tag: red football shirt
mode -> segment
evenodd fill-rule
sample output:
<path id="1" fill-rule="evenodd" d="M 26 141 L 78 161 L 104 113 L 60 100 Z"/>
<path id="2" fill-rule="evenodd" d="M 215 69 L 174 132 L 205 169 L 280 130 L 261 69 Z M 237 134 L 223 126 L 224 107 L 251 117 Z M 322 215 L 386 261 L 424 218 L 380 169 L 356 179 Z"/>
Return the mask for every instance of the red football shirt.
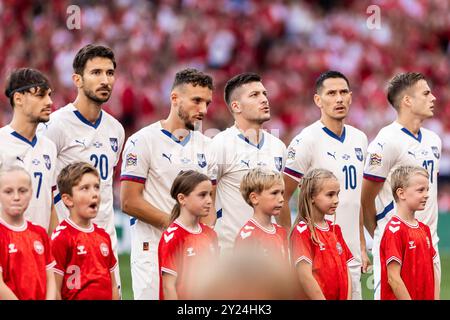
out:
<path id="1" fill-rule="evenodd" d="M 9 225 L 0 218 L 0 272 L 2 272 L 4 282 L 14 293 L 20 300 L 44 300 L 46 297 L 46 285 L 47 281 L 46 272 L 54 266 L 55 262 L 51 253 L 49 241 L 47 233 L 45 229 L 26 220 L 22 227 L 16 227 Z"/>
<path id="2" fill-rule="evenodd" d="M 316 225 L 315 228 L 318 239 L 323 244 L 319 245 L 312 242 L 310 230 L 306 223 L 302 221 L 295 227 L 291 237 L 291 260 L 295 266 L 301 261 L 305 261 L 311 264 L 313 275 L 327 300 L 346 300 L 348 295 L 348 270 L 347 266 L 353 257 L 343 238 L 341 230 L 338 225 L 334 225 L 334 233 L 332 222 L 327 221 L 327 228 L 322 228 Z"/>
<path id="3" fill-rule="evenodd" d="M 103 229 L 92 223 L 91 228 L 81 228 L 68 218 L 60 223 L 52 235 L 52 251 L 56 261 L 55 272 L 63 276 L 63 281 L 61 291 L 61 296 L 63 300 L 112 300 L 112 285 L 111 274 L 117 266 L 117 261 L 113 253 L 109 234 Z"/>
<path id="4" fill-rule="evenodd" d="M 387 265 L 392 261 L 397 261 L 401 266 L 401 277 L 410 295 L 413 300 L 434 300 L 434 272 L 433 261 L 437 254 L 432 245 L 430 230 L 428 226 L 418 221 L 416 225 L 411 225 L 397 216 L 393 216 L 385 228 L 380 246 L 381 276 L 381 300 L 397 300 L 388 282 Z"/>
<path id="5" fill-rule="evenodd" d="M 269 230 L 260 225 L 256 220 L 252 218 L 242 227 L 235 240 L 235 249 L 240 249 L 244 247 L 256 247 L 253 249 L 260 249 L 267 256 L 271 256 L 279 258 L 282 260 L 288 261 L 287 233 L 285 229 L 277 224 L 273 224 L 273 229 Z"/>
<path id="6" fill-rule="evenodd" d="M 200 230 L 195 233 L 189 230 L 177 221 L 174 221 L 166 230 L 163 234 L 159 243 L 158 251 L 160 274 L 160 299 L 164 301 L 162 273 L 165 272 L 173 275 L 177 277 L 176 284 L 176 288 L 179 299 L 190 299 L 189 293 L 191 285 L 188 281 L 194 281 L 199 275 L 199 270 L 198 266 L 204 266 L 205 262 L 209 259 L 217 257 L 218 253 L 218 240 L 215 231 L 209 227 L 200 223 Z"/>

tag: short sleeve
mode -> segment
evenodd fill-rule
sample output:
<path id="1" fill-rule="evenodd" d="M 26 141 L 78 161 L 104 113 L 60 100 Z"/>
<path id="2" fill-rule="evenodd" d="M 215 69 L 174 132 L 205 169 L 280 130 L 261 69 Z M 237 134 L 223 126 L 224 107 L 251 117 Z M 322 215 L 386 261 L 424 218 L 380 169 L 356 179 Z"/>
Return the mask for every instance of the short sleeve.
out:
<path id="1" fill-rule="evenodd" d="M 212 156 L 211 166 L 211 170 L 213 170 L 212 177 L 211 176 L 212 181 L 217 182 L 219 181 L 224 172 L 224 167 L 226 163 L 225 153 L 224 150 L 225 146 L 221 145 L 221 141 L 220 136 L 216 137 L 212 139 L 209 145 L 209 150 Z"/>
<path id="2" fill-rule="evenodd" d="M 51 237 L 51 248 L 56 264 L 54 267 L 54 271 L 62 276 L 64 276 L 67 267 L 67 263 L 68 255 L 72 250 L 69 245 L 66 238 L 62 235 L 60 230 L 58 230 L 59 225 L 53 233 Z"/>
<path id="3" fill-rule="evenodd" d="M 206 143 L 206 147 L 207 163 L 207 174 L 208 176 L 211 180 L 213 184 L 216 184 L 217 180 L 217 175 L 218 165 L 217 156 L 212 147 L 212 140 L 208 138 Z"/>
<path id="4" fill-rule="evenodd" d="M 354 259 L 354 258 L 349 248 L 348 247 L 342 234 L 341 228 L 340 227 L 336 225 L 336 234 L 342 247 L 343 252 L 345 260 L 347 263 L 347 264 Z"/>
<path id="5" fill-rule="evenodd" d="M 428 225 L 423 224 L 423 226 L 427 235 L 428 239 L 428 240 L 430 243 L 430 250 L 431 256 L 434 262 L 436 262 L 438 257 L 437 253 L 432 242 L 432 238 L 430 229 Z"/>
<path id="6" fill-rule="evenodd" d="M 41 232 L 42 232 L 42 238 L 44 247 L 45 257 L 46 268 L 47 270 L 52 268 L 54 267 L 56 263 L 53 255 L 50 243 L 49 238 L 44 228 Z"/>
<path id="7" fill-rule="evenodd" d="M 121 176 L 120 181 L 132 181 L 144 184 L 151 164 L 150 159 L 151 154 L 148 148 L 147 144 L 142 135 L 133 135 L 129 137 L 125 145 L 122 156 L 123 162 L 122 160 Z"/>
<path id="8" fill-rule="evenodd" d="M 291 253 L 292 257 L 291 261 L 293 262 L 295 266 L 301 261 L 305 261 L 312 265 L 313 261 L 313 252 L 312 241 L 310 236 L 310 232 L 308 227 L 305 222 L 300 222 L 294 229 L 292 233 L 291 240 L 291 245 L 292 251 Z"/>
<path id="9" fill-rule="evenodd" d="M 115 161 L 114 163 L 114 167 L 117 166 L 118 163 L 120 159 L 120 155 L 123 149 L 125 137 L 125 132 L 123 127 L 118 121 L 117 126 L 117 128 L 119 133 L 118 146 L 117 156 Z"/>
<path id="10" fill-rule="evenodd" d="M 402 260 L 404 248 L 403 247 L 401 235 L 401 229 L 400 231 L 401 226 L 397 224 L 395 225 L 390 223 L 386 227 L 382 239 L 380 249 L 382 251 L 384 251 L 384 256 L 386 259 L 386 265 L 393 261 L 397 261 L 400 264 L 402 264 Z"/>
<path id="11" fill-rule="evenodd" d="M 364 178 L 368 180 L 379 182 L 384 182 L 388 175 L 392 167 L 395 162 L 396 153 L 397 153 L 394 146 L 392 146 L 392 141 L 391 141 L 382 135 L 378 135 L 369 145 L 367 149 L 367 154 L 364 171 Z"/>
<path id="12" fill-rule="evenodd" d="M 312 152 L 310 143 L 308 138 L 307 140 L 303 133 L 293 139 L 287 149 L 287 154 L 284 172 L 286 174 L 295 180 L 299 182 L 305 173 L 309 168 L 311 164 L 313 152 Z"/>
<path id="13" fill-rule="evenodd" d="M 117 267 L 117 265 L 118 263 L 113 251 L 110 237 L 105 231 L 108 241 L 109 254 L 108 257 L 108 265 L 110 272 L 113 272 Z"/>
<path id="14" fill-rule="evenodd" d="M 179 259 L 178 258 L 179 251 L 178 249 L 179 243 L 174 232 L 170 233 L 165 231 L 162 236 L 160 241 L 159 252 L 160 262 L 159 260 L 161 275 L 163 271 L 164 272 L 177 276 L 180 267 L 178 264 Z"/>

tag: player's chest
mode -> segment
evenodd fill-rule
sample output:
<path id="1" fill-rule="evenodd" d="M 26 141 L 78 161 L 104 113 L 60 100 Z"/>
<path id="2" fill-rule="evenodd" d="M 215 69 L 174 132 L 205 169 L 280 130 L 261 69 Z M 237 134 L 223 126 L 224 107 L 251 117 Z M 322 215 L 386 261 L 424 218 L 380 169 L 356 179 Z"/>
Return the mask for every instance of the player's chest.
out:
<path id="1" fill-rule="evenodd" d="M 2 165 L 18 166 L 24 168 L 29 171 L 36 172 L 47 172 L 52 170 L 54 165 L 52 157 L 50 152 L 46 152 L 37 148 L 27 147 L 22 147 L 17 145 L 6 150 L 2 151 Z"/>
<path id="2" fill-rule="evenodd" d="M 18 234 L 14 233 L 5 239 L 6 241 L 4 242 L 6 247 L 1 249 L 7 256 L 10 261 L 20 261 L 25 264 L 27 260 L 31 258 L 31 257 L 44 259 L 44 255 L 46 250 L 43 240 L 39 237 L 32 236 L 28 235 L 24 237 L 24 235 L 20 233 Z"/>
<path id="3" fill-rule="evenodd" d="M 416 254 L 422 255 L 431 250 L 432 243 L 426 232 L 420 228 L 408 228 L 406 233 L 406 237 L 407 241 L 404 245 L 404 250 L 406 255 L 418 255 Z"/>
<path id="4" fill-rule="evenodd" d="M 154 152 L 149 155 L 152 166 L 155 171 L 166 172 L 193 169 L 191 170 L 206 171 L 208 166 L 211 162 L 211 155 L 209 154 L 207 149 L 201 146 L 182 146 L 162 145 L 158 148 L 154 148 Z"/>
<path id="5" fill-rule="evenodd" d="M 264 149 L 260 150 L 256 148 L 247 148 L 236 154 L 231 153 L 225 156 L 225 163 L 218 165 L 223 165 L 229 170 L 225 170 L 231 173 L 234 172 L 240 172 L 250 170 L 259 167 L 263 167 L 274 170 L 281 171 L 283 166 L 284 159 L 282 150 L 272 150 Z"/>
<path id="6" fill-rule="evenodd" d="M 340 168 L 344 166 L 353 166 L 357 168 L 362 168 L 364 165 L 364 150 L 362 145 L 354 144 L 339 145 L 337 144 L 331 145 L 323 144 L 319 144 L 316 146 L 316 150 L 312 160 L 312 166 L 317 167 L 321 167 L 330 169 L 335 168 Z"/>
<path id="7" fill-rule="evenodd" d="M 406 145 L 402 148 L 399 157 L 399 159 L 406 164 L 424 166 L 429 162 L 437 163 L 440 158 L 440 151 L 436 145 L 426 144 L 421 144 L 418 143 Z"/>
<path id="8" fill-rule="evenodd" d="M 81 236 L 75 237 L 72 244 L 72 260 L 77 262 L 92 261 L 97 261 L 106 264 L 108 258 L 110 254 L 109 246 L 106 240 L 91 233 L 91 237 Z"/>
<path id="9" fill-rule="evenodd" d="M 108 131 L 104 131 L 102 132 L 91 132 L 87 135 L 82 133 L 78 134 L 69 135 L 66 140 L 66 147 L 63 148 L 61 152 L 78 158 L 81 157 L 90 161 L 92 155 L 99 157 L 102 155 L 106 156 L 110 159 L 115 159 L 119 157 L 120 149 L 118 135 Z"/>
<path id="10" fill-rule="evenodd" d="M 190 260 L 198 258 L 212 255 L 216 254 L 216 248 L 210 238 L 205 234 L 197 234 L 195 235 L 190 235 L 186 237 L 182 243 L 180 252 L 185 259 Z"/>

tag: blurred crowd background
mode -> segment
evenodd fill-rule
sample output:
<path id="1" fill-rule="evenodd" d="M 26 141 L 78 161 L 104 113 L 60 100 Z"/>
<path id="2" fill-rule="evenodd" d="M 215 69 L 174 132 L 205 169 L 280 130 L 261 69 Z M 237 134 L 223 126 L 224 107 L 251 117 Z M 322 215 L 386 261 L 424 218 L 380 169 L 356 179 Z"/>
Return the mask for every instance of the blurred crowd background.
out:
<path id="1" fill-rule="evenodd" d="M 291 0 L 176 0 L 41 1 L 1 0 L 0 4 L 0 81 L 1 85 L 12 68 L 27 66 L 39 69 L 48 75 L 53 88 L 54 110 L 74 100 L 76 92 L 71 80 L 73 58 L 78 50 L 87 43 L 102 43 L 114 49 L 118 65 L 113 96 L 104 108 L 121 121 L 129 135 L 142 127 L 166 116 L 169 110 L 169 93 L 175 72 L 186 67 L 196 67 L 213 76 L 216 88 L 203 128 L 222 130 L 234 123 L 223 101 L 223 87 L 229 78 L 240 72 L 253 71 L 261 74 L 269 95 L 272 117 L 266 128 L 275 130 L 286 144 L 303 128 L 319 118 L 319 110 L 313 105 L 314 81 L 319 74 L 328 69 L 340 70 L 349 78 L 353 97 L 348 123 L 364 131 L 371 141 L 379 130 L 395 118 L 394 111 L 387 101 L 385 89 L 388 81 L 394 74 L 404 71 L 420 71 L 429 78 L 433 94 L 437 97 L 435 117 L 424 124 L 439 134 L 444 142 L 440 173 L 440 211 L 450 212 L 450 116 L 450 24 L 450 0 L 328 0 L 295 1 Z M 81 29 L 69 30 L 66 23 L 69 16 L 66 9 L 71 5 L 78 5 L 81 13 Z M 0 125 L 6 125 L 11 119 L 11 109 L 6 98 L 3 94 L 0 98 Z M 379 28 L 370 28 L 372 12 L 366 13 L 369 5 L 376 5 L 380 10 Z"/>

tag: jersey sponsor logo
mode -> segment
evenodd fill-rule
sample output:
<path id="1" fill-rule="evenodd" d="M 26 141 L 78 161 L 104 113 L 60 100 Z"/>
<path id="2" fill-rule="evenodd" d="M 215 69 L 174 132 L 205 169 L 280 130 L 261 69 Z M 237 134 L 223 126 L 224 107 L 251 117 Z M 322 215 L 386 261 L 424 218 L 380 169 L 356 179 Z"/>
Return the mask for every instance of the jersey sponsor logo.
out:
<path id="1" fill-rule="evenodd" d="M 8 253 L 14 253 L 18 252 L 18 251 L 14 243 L 12 243 L 8 245 L 8 249 L 9 249 Z"/>
<path id="2" fill-rule="evenodd" d="M 53 240 L 59 235 L 62 230 L 66 229 L 66 226 L 57 226 L 55 230 L 52 234 L 51 236 L 51 240 Z"/>
<path id="3" fill-rule="evenodd" d="M 252 231 L 244 232 L 246 231 L 241 231 L 240 234 L 241 238 L 244 239 L 248 238 L 250 235 L 251 237 Z"/>
<path id="4" fill-rule="evenodd" d="M 336 152 L 330 153 L 332 152 L 327 152 L 327 156 L 328 155 L 336 160 Z"/>
<path id="5" fill-rule="evenodd" d="M 206 158 L 204 154 L 197 153 L 197 155 L 198 165 L 202 168 L 203 168 L 207 165 Z"/>
<path id="6" fill-rule="evenodd" d="M 75 143 L 76 143 L 85 147 L 86 149 L 85 140 L 86 139 L 80 140 L 82 139 L 75 139 Z"/>
<path id="7" fill-rule="evenodd" d="M 340 243 L 341 242 L 337 242 L 336 244 L 336 248 L 339 255 L 342 255 L 343 251 L 342 246 Z"/>
<path id="8" fill-rule="evenodd" d="M 248 168 L 249 168 L 249 164 L 250 160 L 241 160 L 241 163 L 246 165 L 247 167 Z"/>
<path id="9" fill-rule="evenodd" d="M 40 162 L 38 159 L 33 159 L 32 162 L 32 164 L 37 166 L 38 164 L 39 166 Z"/>
<path id="10" fill-rule="evenodd" d="M 85 247 L 84 245 L 78 245 L 77 248 L 78 252 L 77 250 L 77 255 L 83 255 L 87 254 L 87 250 L 86 252 Z"/>
<path id="11" fill-rule="evenodd" d="M 381 166 L 382 162 L 382 155 L 375 153 L 371 153 L 369 157 L 369 165 L 372 166 Z"/>
<path id="12" fill-rule="evenodd" d="M 102 243 L 100 244 L 100 248 L 101 254 L 105 257 L 107 257 L 109 254 L 109 249 L 107 244 L 106 243 Z"/>
<path id="13" fill-rule="evenodd" d="M 398 230 L 399 232 L 400 226 L 395 227 L 391 226 L 389 226 L 389 230 L 393 233 L 395 234 Z"/>
<path id="14" fill-rule="evenodd" d="M 297 227 L 297 231 L 298 230 L 300 234 L 304 232 L 307 228 L 307 225 L 302 225 L 304 226 L 298 225 Z"/>
<path id="15" fill-rule="evenodd" d="M 434 157 L 435 155 L 436 159 L 439 159 L 440 157 L 439 149 L 435 146 L 433 146 L 431 147 Z"/>
<path id="16" fill-rule="evenodd" d="M 276 169 L 279 171 L 281 171 L 282 167 L 282 157 L 274 157 L 275 165 Z"/>
<path id="17" fill-rule="evenodd" d="M 49 170 L 51 169 L 51 160 L 49 155 L 44 154 L 43 156 L 46 168 Z"/>
<path id="18" fill-rule="evenodd" d="M 101 142 L 97 141 L 92 144 L 95 148 L 99 148 L 103 146 L 103 144 Z"/>
<path id="19" fill-rule="evenodd" d="M 164 234 L 164 239 L 167 244 L 174 236 L 174 233 L 169 233 L 171 234 Z"/>
<path id="20" fill-rule="evenodd" d="M 126 156 L 126 166 L 137 166 L 137 155 L 132 153 L 128 153 Z"/>
<path id="21" fill-rule="evenodd" d="M 346 154 L 345 153 L 342 157 L 342 159 L 347 160 L 349 160 L 350 159 L 350 155 Z"/>
<path id="22" fill-rule="evenodd" d="M 295 158 L 296 152 L 294 148 L 293 147 L 289 147 L 287 157 L 288 160 L 294 160 Z"/>
<path id="23" fill-rule="evenodd" d="M 407 242 L 409 243 L 409 249 L 415 249 L 416 247 L 415 243 L 416 242 L 412 241 Z"/>
<path id="24" fill-rule="evenodd" d="M 187 255 L 188 257 L 192 256 L 194 256 L 197 254 L 194 252 L 194 248 L 193 247 L 189 247 L 188 249 L 187 247 L 186 253 L 187 251 Z"/>
<path id="25" fill-rule="evenodd" d="M 169 153 L 169 154 L 162 153 L 162 157 L 168 159 L 170 163 L 172 163 L 171 160 L 172 154 Z"/>
<path id="26" fill-rule="evenodd" d="M 109 138 L 111 147 L 113 151 L 113 152 L 117 152 L 118 150 L 118 139 L 116 138 Z"/>
<path id="27" fill-rule="evenodd" d="M 40 241 L 36 240 L 35 242 L 34 240 L 33 247 L 34 245 L 34 250 L 40 255 L 42 255 L 44 252 L 44 247 L 43 245 Z"/>
<path id="28" fill-rule="evenodd" d="M 179 228 L 177 227 L 169 227 L 168 229 L 167 227 L 167 232 L 170 233 L 171 233 Z"/>
<path id="29" fill-rule="evenodd" d="M 355 151 L 356 156 L 359 161 L 363 161 L 364 156 L 361 148 L 356 148 L 354 149 Z"/>

